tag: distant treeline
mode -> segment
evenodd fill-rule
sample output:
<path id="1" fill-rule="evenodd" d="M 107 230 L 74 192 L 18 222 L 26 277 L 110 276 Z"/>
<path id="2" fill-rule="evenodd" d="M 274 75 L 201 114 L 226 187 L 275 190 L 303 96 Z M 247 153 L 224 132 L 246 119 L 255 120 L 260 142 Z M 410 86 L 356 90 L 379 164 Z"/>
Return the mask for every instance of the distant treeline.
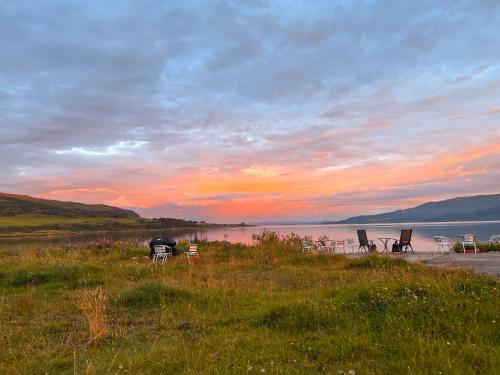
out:
<path id="1" fill-rule="evenodd" d="M 146 219 L 142 218 L 137 221 L 147 228 L 153 228 L 151 229 L 160 228 L 182 228 L 205 227 L 217 227 L 234 226 L 234 224 L 212 224 L 202 220 L 203 221 L 186 220 L 174 218 L 160 218 Z M 236 226 L 248 226 L 243 222 Z"/>

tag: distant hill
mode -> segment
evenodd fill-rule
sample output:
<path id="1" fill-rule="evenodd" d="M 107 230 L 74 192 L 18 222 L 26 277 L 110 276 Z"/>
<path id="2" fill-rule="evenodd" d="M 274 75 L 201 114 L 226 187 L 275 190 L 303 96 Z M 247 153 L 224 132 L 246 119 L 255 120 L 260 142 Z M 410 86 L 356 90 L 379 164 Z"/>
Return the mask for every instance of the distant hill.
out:
<path id="1" fill-rule="evenodd" d="M 435 202 L 426 203 L 412 208 L 374 215 L 368 215 L 352 217 L 344 220 L 329 223 L 349 224 L 378 223 L 405 222 L 434 222 L 457 221 L 485 221 L 500 220 L 500 194 L 495 194 L 491 195 L 481 195 L 465 197 L 461 197 Z"/>
<path id="2" fill-rule="evenodd" d="M 134 211 L 101 204 L 96 205 L 43 199 L 29 196 L 5 193 L 0 193 L 0 237 L 25 235 L 66 234 L 80 232 L 98 232 L 145 230 L 166 230 L 179 228 L 198 229 L 205 229 L 231 226 L 244 226 L 244 224 L 237 225 L 217 224 L 172 218 L 159 218 L 151 219 L 143 218 Z"/>
<path id="3" fill-rule="evenodd" d="M 111 206 L 100 204 L 95 205 L 72 202 L 66 202 L 54 200 L 49 200 L 23 195 L 0 193 L 0 216 L 8 216 L 33 214 L 49 215 L 67 217 L 95 217 L 118 218 L 139 218 L 140 216 L 132 210 L 127 210 Z"/>

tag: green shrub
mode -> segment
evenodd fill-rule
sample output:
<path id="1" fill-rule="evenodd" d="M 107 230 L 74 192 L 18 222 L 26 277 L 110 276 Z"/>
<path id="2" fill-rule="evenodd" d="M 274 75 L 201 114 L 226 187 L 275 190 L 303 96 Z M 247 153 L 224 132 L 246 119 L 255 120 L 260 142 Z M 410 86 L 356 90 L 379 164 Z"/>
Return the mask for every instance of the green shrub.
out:
<path id="1" fill-rule="evenodd" d="M 302 240 L 300 236 L 292 232 L 288 235 L 280 235 L 278 232 L 265 230 L 263 232 L 256 234 L 252 234 L 253 241 L 258 245 L 277 245 L 279 244 L 294 247 L 300 247 Z"/>
<path id="2" fill-rule="evenodd" d="M 489 245 L 489 243 L 487 242 L 481 242 L 477 243 L 477 249 L 479 252 L 500 251 L 500 244 L 498 243 Z M 463 248 L 461 243 L 459 242 L 458 242 L 453 245 L 452 250 L 456 252 L 463 252 Z M 474 250 L 467 246 L 466 251 L 469 252 Z"/>

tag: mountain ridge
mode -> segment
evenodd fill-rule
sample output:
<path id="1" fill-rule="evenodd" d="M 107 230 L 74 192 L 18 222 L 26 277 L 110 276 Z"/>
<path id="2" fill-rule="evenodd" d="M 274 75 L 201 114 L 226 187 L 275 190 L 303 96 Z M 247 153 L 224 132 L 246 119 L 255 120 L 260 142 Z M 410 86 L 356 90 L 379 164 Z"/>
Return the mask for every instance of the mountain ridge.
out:
<path id="1" fill-rule="evenodd" d="M 379 214 L 354 216 L 343 220 L 335 221 L 326 221 L 321 223 L 328 224 L 358 224 L 408 222 L 438 222 L 461 221 L 491 221 L 500 220 L 500 194 L 491 194 L 487 195 L 480 195 L 461 197 L 457 197 L 439 201 L 425 203 L 411 208 L 393 211 Z"/>

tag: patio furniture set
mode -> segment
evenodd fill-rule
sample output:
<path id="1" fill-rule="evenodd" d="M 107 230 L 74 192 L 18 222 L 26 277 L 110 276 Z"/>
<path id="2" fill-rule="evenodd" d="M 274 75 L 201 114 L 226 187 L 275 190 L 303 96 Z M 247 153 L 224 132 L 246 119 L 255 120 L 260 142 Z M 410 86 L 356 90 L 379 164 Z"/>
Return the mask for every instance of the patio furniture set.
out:
<path id="1" fill-rule="evenodd" d="M 354 239 L 350 238 L 346 240 L 319 240 L 314 242 L 302 241 L 302 253 L 339 253 L 372 252 L 376 252 L 376 245 L 373 240 L 369 240 L 365 230 L 357 230 L 358 240 L 357 248 Z M 463 253 L 470 252 L 478 253 L 478 242 L 476 234 L 465 234 L 456 237 L 460 240 L 454 242 L 450 237 L 440 236 L 434 236 L 436 247 L 432 253 L 440 252 L 443 254 L 448 252 L 452 252 L 456 243 L 460 243 Z M 381 243 L 383 252 L 407 253 L 409 248 L 413 254 L 415 252 L 411 243 L 412 229 L 401 229 L 400 239 L 389 237 L 381 237 L 377 238 Z M 500 244 L 500 234 L 490 236 L 488 243 L 488 247 L 498 244 Z M 391 241 L 394 241 L 391 246 L 389 245 Z"/>
<path id="2" fill-rule="evenodd" d="M 313 242 L 304 240 L 302 243 L 302 252 L 305 253 L 344 253 L 343 254 L 359 252 L 376 252 L 376 246 L 373 240 L 369 240 L 367 235 L 366 230 L 357 230 L 358 242 L 357 247 L 354 239 L 350 238 L 343 240 L 320 240 Z M 409 249 L 414 252 L 413 248 L 411 244 L 412 229 L 403 229 L 399 239 L 388 237 L 381 237 L 377 239 L 382 242 L 383 248 L 382 252 L 389 252 L 389 242 L 394 241 L 391 248 L 392 252 L 402 252 L 406 253 Z"/>
<path id="3" fill-rule="evenodd" d="M 151 240 L 149 244 L 151 250 L 150 257 L 154 262 L 160 261 L 164 262 L 177 256 L 180 253 L 176 247 L 176 242 L 170 237 L 158 237 Z M 192 258 L 196 258 L 198 255 L 198 244 L 192 243 L 188 244 L 188 248 L 184 253 L 188 260 Z"/>

